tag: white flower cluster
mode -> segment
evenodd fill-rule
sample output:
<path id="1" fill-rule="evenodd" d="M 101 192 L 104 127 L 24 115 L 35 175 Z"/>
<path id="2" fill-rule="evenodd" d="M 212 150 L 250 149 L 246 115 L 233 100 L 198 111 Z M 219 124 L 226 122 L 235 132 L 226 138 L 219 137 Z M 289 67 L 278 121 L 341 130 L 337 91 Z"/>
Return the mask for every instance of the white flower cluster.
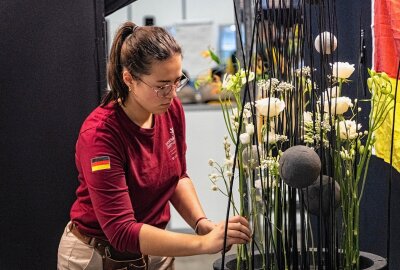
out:
<path id="1" fill-rule="evenodd" d="M 279 134 L 277 134 L 273 131 L 271 131 L 266 134 L 265 134 L 264 138 L 264 142 L 268 143 L 269 144 L 275 144 L 279 142 L 283 142 L 287 141 L 287 136 Z"/>
<path id="2" fill-rule="evenodd" d="M 305 66 L 301 68 L 295 70 L 295 75 L 299 77 L 310 77 L 311 75 L 311 68 L 309 66 Z"/>
<path id="3" fill-rule="evenodd" d="M 282 82 L 276 87 L 276 91 L 279 92 L 288 92 L 294 89 L 294 86 L 291 84 L 286 82 Z"/>

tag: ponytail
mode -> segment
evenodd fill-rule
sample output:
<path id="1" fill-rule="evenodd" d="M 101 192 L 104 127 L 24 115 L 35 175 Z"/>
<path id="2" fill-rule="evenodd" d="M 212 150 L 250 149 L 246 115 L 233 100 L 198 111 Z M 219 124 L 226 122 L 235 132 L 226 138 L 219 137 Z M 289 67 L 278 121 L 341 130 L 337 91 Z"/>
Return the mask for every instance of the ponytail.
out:
<path id="1" fill-rule="evenodd" d="M 109 60 L 107 66 L 107 79 L 111 90 L 106 93 L 102 100 L 102 106 L 107 105 L 109 102 L 120 99 L 123 104 L 125 100 L 129 90 L 127 86 L 124 82 L 122 76 L 123 66 L 121 63 L 121 51 L 125 40 L 137 27 L 134 23 L 130 22 L 126 22 L 119 29 L 116 34 L 110 51 Z"/>

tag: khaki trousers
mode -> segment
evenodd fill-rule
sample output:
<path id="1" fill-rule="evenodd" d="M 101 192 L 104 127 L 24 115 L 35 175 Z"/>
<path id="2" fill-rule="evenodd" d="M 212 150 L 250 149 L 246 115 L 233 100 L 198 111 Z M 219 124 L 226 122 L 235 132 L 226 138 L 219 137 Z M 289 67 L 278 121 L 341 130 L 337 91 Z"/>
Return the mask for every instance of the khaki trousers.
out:
<path id="1" fill-rule="evenodd" d="M 103 270 L 101 255 L 91 246 L 84 243 L 78 239 L 75 235 L 71 233 L 69 227 L 70 223 L 68 223 L 61 238 L 58 250 L 58 254 L 57 267 L 58 270 Z M 169 257 L 149 256 L 149 266 L 148 270 L 174 270 L 174 257 Z"/>

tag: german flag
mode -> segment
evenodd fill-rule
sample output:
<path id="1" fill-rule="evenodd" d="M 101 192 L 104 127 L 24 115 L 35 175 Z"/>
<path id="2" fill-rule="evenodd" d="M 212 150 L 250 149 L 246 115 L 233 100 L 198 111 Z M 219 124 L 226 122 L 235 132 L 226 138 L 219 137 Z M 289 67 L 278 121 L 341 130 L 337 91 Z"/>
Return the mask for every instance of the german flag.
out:
<path id="1" fill-rule="evenodd" d="M 91 159 L 91 166 L 92 172 L 98 171 L 101 170 L 109 169 L 111 168 L 110 161 L 110 157 L 108 156 L 103 156 L 99 157 L 96 157 Z"/>
<path id="2" fill-rule="evenodd" d="M 400 61 L 400 0 L 373 0 L 373 22 L 372 26 L 373 34 L 373 69 L 378 72 L 386 72 L 390 78 L 392 85 L 392 93 L 394 96 L 397 90 L 396 85 L 400 89 L 397 76 L 397 72 Z M 395 169 L 400 172 L 400 110 L 398 105 L 400 105 L 400 95 L 397 93 L 397 104 L 396 115 L 393 115 L 393 112 L 389 113 L 384 122 L 375 132 L 376 140 L 375 146 L 376 156 L 383 159 L 389 163 L 391 159 L 391 140 L 394 140 L 393 149 L 393 156 L 392 164 Z M 391 136 L 393 128 L 394 125 L 394 138 Z"/>

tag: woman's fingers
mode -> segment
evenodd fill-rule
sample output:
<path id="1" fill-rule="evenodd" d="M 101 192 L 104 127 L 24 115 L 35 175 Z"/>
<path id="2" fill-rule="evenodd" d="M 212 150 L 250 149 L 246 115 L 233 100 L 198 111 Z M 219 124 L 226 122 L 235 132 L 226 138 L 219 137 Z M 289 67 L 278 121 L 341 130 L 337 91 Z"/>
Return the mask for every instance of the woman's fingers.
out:
<path id="1" fill-rule="evenodd" d="M 240 223 L 245 226 L 249 227 L 250 226 L 249 223 L 247 219 L 241 216 L 237 215 L 238 216 L 234 216 L 229 219 L 228 222 L 233 223 Z"/>
<path id="2" fill-rule="evenodd" d="M 249 228 L 248 227 L 243 225 L 240 223 L 228 223 L 228 236 L 241 238 L 246 240 L 249 241 L 250 241 L 251 236 L 251 232 Z"/>

